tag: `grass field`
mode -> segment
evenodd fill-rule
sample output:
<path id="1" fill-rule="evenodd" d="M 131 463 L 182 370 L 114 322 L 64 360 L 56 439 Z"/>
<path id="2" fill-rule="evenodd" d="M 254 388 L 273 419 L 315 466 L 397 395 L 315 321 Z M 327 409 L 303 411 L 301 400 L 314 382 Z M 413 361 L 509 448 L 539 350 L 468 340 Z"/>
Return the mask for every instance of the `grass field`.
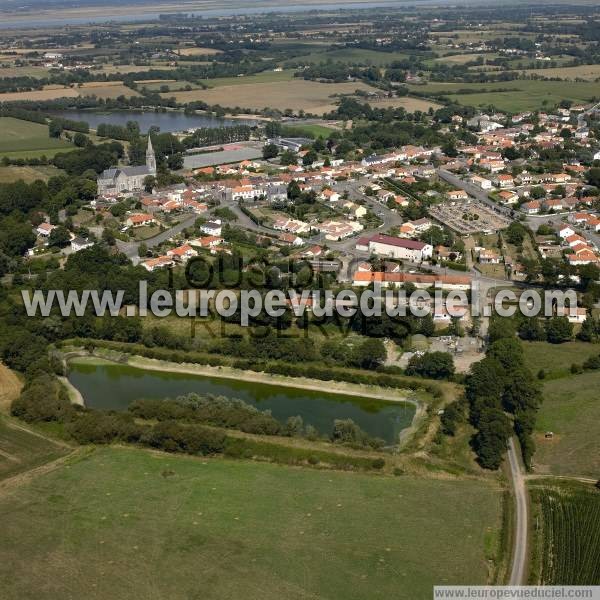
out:
<path id="1" fill-rule="evenodd" d="M 530 485 L 534 512 L 534 555 L 531 583 L 545 585 L 600 585 L 600 493 L 591 486 L 572 482 L 553 482 L 543 480 Z"/>
<path id="2" fill-rule="evenodd" d="M 70 143 L 62 139 L 50 138 L 48 132 L 48 126 L 37 123 L 15 119 L 11 117 L 0 117 L 0 156 L 18 157 L 23 156 L 37 156 L 44 154 L 49 157 L 60 151 L 66 150 L 73 147 Z"/>
<path id="3" fill-rule="evenodd" d="M 500 110 L 511 112 L 540 109 L 544 106 L 550 107 L 565 99 L 577 102 L 586 102 L 600 95 L 599 84 L 592 82 L 546 81 L 526 80 L 515 80 L 505 82 L 476 84 L 458 83 L 429 83 L 425 85 L 417 86 L 414 89 L 420 92 L 446 92 L 451 99 L 465 105 L 477 107 L 485 107 L 491 104 Z M 470 90 L 476 92 L 466 94 L 458 93 L 462 90 Z M 487 90 L 477 94 L 476 90 Z M 506 91 L 492 91 L 494 90 L 508 90 Z"/>
<path id="4" fill-rule="evenodd" d="M 139 93 L 127 87 L 120 82 L 87 82 L 78 87 L 66 87 L 54 85 L 50 85 L 41 90 L 21 92 L 4 93 L 0 94 L 0 102 L 27 101 L 25 100 L 38 101 L 51 100 L 65 97 L 70 98 L 95 95 L 102 99 L 111 98 L 116 98 L 121 95 L 128 97 L 140 95 Z"/>
<path id="5" fill-rule="evenodd" d="M 9 412 L 12 401 L 17 398 L 20 393 L 22 387 L 22 383 L 16 373 L 0 363 L 0 412 Z"/>
<path id="6" fill-rule="evenodd" d="M 523 73 L 530 74 L 536 74 L 544 77 L 553 78 L 558 78 L 572 80 L 578 78 L 590 81 L 594 81 L 600 77 L 600 67 L 599 63 L 594 65 L 581 65 L 573 67 L 562 67 L 542 69 L 534 69 L 522 71 Z"/>
<path id="7" fill-rule="evenodd" d="M 0 166 L 0 183 L 4 183 L 13 182 L 21 179 L 28 183 L 32 182 L 39 179 L 46 181 L 51 177 L 55 175 L 59 175 L 62 171 L 51 165 L 45 166 L 12 166 L 4 167 Z"/>
<path id="8" fill-rule="evenodd" d="M 332 96 L 342 94 L 352 94 L 357 90 L 372 91 L 372 88 L 360 82 L 354 83 L 329 84 L 297 79 L 291 80 L 284 83 L 278 82 L 251 83 L 252 78 L 240 78 L 244 80 L 236 85 L 223 85 L 213 89 L 186 91 L 162 94 L 163 97 L 175 97 L 177 101 L 185 103 L 200 100 L 212 105 L 219 105 L 232 108 L 237 107 L 260 110 L 267 107 L 282 110 L 289 108 L 297 111 L 302 110 L 319 115 L 335 109 L 335 100 Z"/>
<path id="9" fill-rule="evenodd" d="M 600 398 L 598 391 L 600 384 L 600 372 L 588 372 L 584 374 L 545 383 L 543 389 L 543 402 L 538 415 L 536 426 L 536 444 L 537 448 L 534 458 L 536 472 L 557 475 L 566 475 L 598 478 L 600 473 L 600 438 L 598 434 L 598 423 L 600 423 Z M 544 439 L 545 431 L 552 431 L 554 435 L 553 439 Z"/>
<path id="10" fill-rule="evenodd" d="M 66 454 L 65 448 L 46 439 L 23 429 L 12 426 L 5 418 L 0 416 L 0 483 L 5 479 L 19 474 L 40 466 L 50 461 L 58 458 Z M 0 490 L 0 498 L 2 493 Z"/>
<path id="11" fill-rule="evenodd" d="M 573 341 L 560 344 L 552 344 L 544 342 L 523 342 L 526 364 L 532 371 L 534 375 L 538 373 L 541 368 L 546 372 L 546 378 L 553 378 L 571 376 L 570 368 L 573 363 L 582 364 L 588 358 L 600 354 L 600 345 L 577 341 Z"/>
<path id="12" fill-rule="evenodd" d="M 282 71 L 267 71 L 252 75 L 240 77 L 225 77 L 201 80 L 203 83 L 210 88 L 228 87 L 236 85 L 244 85 L 266 83 L 288 82 L 293 78 L 294 70 L 284 70 Z"/>
<path id="13" fill-rule="evenodd" d="M 374 108 L 395 108 L 402 107 L 408 112 L 412 112 L 419 111 L 426 112 L 432 107 L 435 111 L 443 106 L 441 104 L 423 99 L 411 97 L 398 97 L 400 98 L 395 98 L 380 100 L 368 101 L 369 105 Z"/>
<path id="14" fill-rule="evenodd" d="M 433 583 L 483 583 L 487 577 L 486 550 L 494 547 L 500 520 L 501 492 L 480 481 L 452 481 L 381 477 L 213 459 L 206 460 L 155 454 L 141 450 L 104 448 L 41 477 L 0 499 L 0 513 L 12 515 L 4 522 L 0 545 L 0 583 L 3 600 L 74 598 L 103 599 L 160 598 L 185 599 L 199 598 L 294 599 L 316 598 L 429 600 Z"/>
<path id="15" fill-rule="evenodd" d="M 198 47 L 186 47 L 178 49 L 178 53 L 182 56 L 203 56 L 214 55 L 222 53 L 222 51 L 214 48 Z"/>

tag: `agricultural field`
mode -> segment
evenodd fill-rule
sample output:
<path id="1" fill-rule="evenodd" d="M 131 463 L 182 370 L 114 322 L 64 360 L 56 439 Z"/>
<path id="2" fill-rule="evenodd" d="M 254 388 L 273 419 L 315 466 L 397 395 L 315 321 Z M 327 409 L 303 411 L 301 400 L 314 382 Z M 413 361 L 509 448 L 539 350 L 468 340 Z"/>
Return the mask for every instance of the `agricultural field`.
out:
<path id="1" fill-rule="evenodd" d="M 64 139 L 50 138 L 47 125 L 6 117 L 0 117 L 0 130 L 2 134 L 0 138 L 0 156 L 7 156 L 15 158 L 29 156 L 39 156 L 43 154 L 50 157 L 59 152 L 74 147 Z"/>
<path id="2" fill-rule="evenodd" d="M 541 480 L 530 484 L 534 513 L 534 556 L 531 583 L 545 585 L 600 585 L 600 492 L 587 484 Z"/>
<path id="3" fill-rule="evenodd" d="M 543 385 L 543 402 L 538 414 L 536 425 L 536 450 L 534 461 L 536 473 L 598 478 L 600 473 L 600 439 L 598 435 L 598 424 L 600 420 L 600 399 L 598 393 L 600 385 L 600 372 L 595 371 L 548 382 Z M 551 439 L 545 439 L 544 433 L 551 430 L 554 434 Z"/>
<path id="4" fill-rule="evenodd" d="M 305 64 L 312 63 L 316 64 L 329 61 L 378 66 L 384 66 L 398 60 L 405 60 L 409 58 L 409 54 L 398 52 L 381 52 L 374 50 L 359 48 L 342 48 L 329 51 L 324 50 L 320 50 L 294 58 L 292 62 Z"/>
<path id="5" fill-rule="evenodd" d="M 571 376 L 570 368 L 573 363 L 581 364 L 590 357 L 600 354 L 600 345 L 596 345 L 584 342 L 576 341 L 568 342 L 561 344 L 552 344 L 544 342 L 527 342 L 523 341 L 523 346 L 525 354 L 525 362 L 534 374 L 538 373 L 540 369 L 544 370 L 546 375 L 546 379 Z"/>
<path id="6" fill-rule="evenodd" d="M 0 416 L 0 486 L 4 479 L 17 475 L 61 457 L 67 453 L 67 449 L 45 438 L 35 434 Z M 0 498 L 2 493 L 0 488 Z"/>
<path id="7" fill-rule="evenodd" d="M 413 112 L 417 111 L 426 112 L 431 108 L 435 111 L 443 106 L 438 103 L 419 98 L 409 97 L 397 97 L 399 98 L 394 98 L 370 101 L 367 102 L 371 107 L 384 109 L 387 108 L 403 108 L 408 112 Z"/>
<path id="8" fill-rule="evenodd" d="M 565 99 L 577 102 L 587 102 L 599 94 L 598 84 L 590 82 L 545 81 L 529 80 L 515 80 L 503 82 L 475 84 L 459 83 L 430 83 L 419 86 L 414 86 L 415 91 L 421 92 L 444 92 L 453 100 L 461 104 L 477 107 L 486 107 L 491 104 L 501 111 L 516 112 L 540 109 L 545 106 L 552 106 Z M 463 91 L 469 90 L 469 93 L 459 93 Z"/>
<path id="9" fill-rule="evenodd" d="M 352 95 L 356 90 L 373 91 L 371 87 L 359 82 L 334 84 L 321 83 L 296 79 L 288 81 L 284 84 L 279 83 L 248 83 L 250 78 L 238 78 L 245 79 L 246 83 L 239 82 L 238 85 L 226 85 L 207 90 L 196 90 L 162 94 L 163 97 L 175 97 L 177 101 L 185 103 L 200 100 L 212 105 L 220 105 L 226 107 L 238 107 L 257 110 L 267 107 L 284 111 L 289 108 L 297 111 L 302 110 L 316 114 L 321 114 L 329 112 L 335 108 L 336 95 Z"/>
<path id="10" fill-rule="evenodd" d="M 88 82 L 81 85 L 82 86 L 68 87 L 53 85 L 46 86 L 41 90 L 37 90 L 25 92 L 12 92 L 0 94 L 0 102 L 22 101 L 27 100 L 36 101 L 51 100 L 64 97 L 71 98 L 82 96 L 89 96 L 94 95 L 101 99 L 112 98 L 116 98 L 121 95 L 128 97 L 137 96 L 140 94 L 129 88 L 120 82 Z"/>
<path id="11" fill-rule="evenodd" d="M 0 412 L 8 413 L 10 409 L 10 406 L 14 399 L 16 399 L 20 393 L 22 386 L 22 382 L 15 372 L 0 363 Z"/>
<path id="12" fill-rule="evenodd" d="M 51 165 L 41 166 L 13 166 L 6 167 L 0 166 L 0 183 L 8 183 L 16 181 L 20 179 L 24 180 L 26 183 L 30 183 L 36 180 L 42 180 L 46 181 L 51 177 L 64 172 Z"/>
<path id="13" fill-rule="evenodd" d="M 281 71 L 266 71 L 253 75 L 238 77 L 224 77 L 202 80 L 203 84 L 210 88 L 227 87 L 238 85 L 244 85 L 266 83 L 286 82 L 292 80 L 294 76 L 294 70 L 285 70 Z"/>
<path id="14" fill-rule="evenodd" d="M 146 90 L 156 92 L 160 92 L 163 86 L 167 86 L 170 91 L 179 91 L 184 90 L 188 85 L 192 88 L 198 88 L 198 86 L 188 81 L 166 80 L 143 80 L 135 83 L 137 83 Z"/>
<path id="15" fill-rule="evenodd" d="M 214 48 L 198 47 L 183 47 L 178 49 L 177 48 L 177 53 L 182 56 L 210 56 L 223 53 L 222 51 Z"/>
<path id="16" fill-rule="evenodd" d="M 582 65 L 571 67 L 561 67 L 542 69 L 533 69 L 521 71 L 527 75 L 533 74 L 548 78 L 559 78 L 567 80 L 583 79 L 589 81 L 596 81 L 600 76 L 600 67 L 599 63 L 594 65 Z"/>
<path id="17" fill-rule="evenodd" d="M 111 600 L 158 597 L 183 598 L 243 598 L 266 600 L 271 598 L 430 599 L 433 583 L 485 583 L 500 532 L 501 491 L 486 482 L 381 476 L 285 467 L 252 462 L 174 456 L 133 449 L 102 448 L 17 488 L 10 496 L 0 496 L 0 514 L 10 514 L 0 539 L 0 582 L 5 600 L 33 597 L 40 600 L 67 597 Z"/>

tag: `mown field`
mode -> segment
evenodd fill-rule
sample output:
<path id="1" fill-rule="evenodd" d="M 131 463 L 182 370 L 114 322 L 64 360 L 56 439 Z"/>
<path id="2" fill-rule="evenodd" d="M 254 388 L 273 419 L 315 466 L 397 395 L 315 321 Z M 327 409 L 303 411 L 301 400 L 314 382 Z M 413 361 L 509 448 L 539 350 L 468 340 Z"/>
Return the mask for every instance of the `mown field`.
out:
<path id="1" fill-rule="evenodd" d="M 266 83 L 286 82 L 293 79 L 294 71 L 290 70 L 285 70 L 281 71 L 266 71 L 253 75 L 238 77 L 222 77 L 202 80 L 202 83 L 211 88 L 216 88 L 226 86 L 242 85 Z"/>
<path id="2" fill-rule="evenodd" d="M 545 585 L 600 585 L 600 492 L 589 485 L 568 482 L 542 481 L 530 484 L 534 513 L 534 555 L 531 583 Z"/>
<path id="3" fill-rule="evenodd" d="M 82 96 L 90 96 L 94 95 L 100 98 L 116 98 L 122 95 L 127 97 L 138 96 L 139 93 L 129 88 L 120 82 L 111 82 L 88 82 L 83 84 L 79 87 L 67 87 L 56 85 L 49 85 L 44 87 L 44 89 L 24 92 L 12 92 L 0 94 L 0 102 L 28 101 L 26 100 L 37 101 L 51 100 L 64 97 L 71 98 Z"/>
<path id="4" fill-rule="evenodd" d="M 295 110 L 302 110 L 319 115 L 334 110 L 336 96 L 353 94 L 356 90 L 373 91 L 371 87 L 359 82 L 331 84 L 296 79 L 283 82 L 261 83 L 252 83 L 253 78 L 248 77 L 234 85 L 220 85 L 212 89 L 202 90 L 183 91 L 161 94 L 164 97 L 175 97 L 178 102 L 184 103 L 201 100 L 211 105 L 219 105 L 232 108 L 236 107 L 254 109 L 262 109 L 266 107 L 282 110 L 289 108 Z"/>
<path id="5" fill-rule="evenodd" d="M 51 165 L 46 165 L 44 166 L 12 166 L 6 167 L 0 166 L 0 183 L 4 183 L 13 182 L 21 179 L 28 183 L 32 182 L 39 179 L 46 181 L 51 177 L 64 172 Z"/>
<path id="6" fill-rule="evenodd" d="M 459 83 L 430 83 L 419 86 L 411 86 L 415 91 L 424 92 L 444 92 L 453 100 L 461 104 L 477 107 L 486 107 L 493 104 L 497 109 L 511 112 L 540 109 L 545 106 L 551 107 L 563 100 L 571 100 L 575 102 L 586 102 L 600 95 L 600 90 L 598 84 L 594 82 L 516 80 L 503 82 L 475 84 Z M 459 93 L 463 90 L 469 90 L 470 93 Z"/>
<path id="7" fill-rule="evenodd" d="M 47 125 L 6 117 L 0 117 L 0 156 L 18 157 L 23 156 L 38 156 L 42 154 L 51 157 L 56 153 L 73 147 L 70 143 L 62 139 L 50 138 Z"/>
<path id="8" fill-rule="evenodd" d="M 383 66 L 398 60 L 405 60 L 409 58 L 409 54 L 400 52 L 383 52 L 374 50 L 359 48 L 342 48 L 329 51 L 323 50 L 319 50 L 294 58 L 292 62 L 299 62 L 303 64 L 312 63 L 316 64 L 330 61 L 339 62 L 343 62 L 351 64 L 360 64 L 378 66 Z"/>
<path id="9" fill-rule="evenodd" d="M 4 479 L 14 476 L 45 464 L 66 454 L 65 448 L 19 427 L 15 422 L 9 421 L 4 417 L 0 416 L 0 485 Z M 0 486 L 0 499 L 2 494 Z"/>
<path id="10" fill-rule="evenodd" d="M 527 74 L 534 74 L 550 78 L 558 78 L 572 80 L 578 78 L 590 81 L 594 81 L 600 77 L 600 64 L 595 64 L 593 65 L 581 65 L 573 67 L 561 67 L 542 69 L 534 69 L 522 71 Z"/>
<path id="11" fill-rule="evenodd" d="M 523 342 L 526 363 L 535 375 L 543 369 L 546 375 L 546 379 L 564 377 L 571 375 L 570 368 L 573 363 L 580 364 L 584 363 L 589 357 L 600 354 L 600 345 L 577 341 L 574 341 L 561 344 L 552 344 L 544 342 Z"/>
<path id="12" fill-rule="evenodd" d="M 202 598 L 291 599 L 320 598 L 429 600 L 433 583 L 484 583 L 487 576 L 486 551 L 494 547 L 500 520 L 501 492 L 481 481 L 424 480 L 407 477 L 388 477 L 284 467 L 250 462 L 178 457 L 131 449 L 104 448 L 23 485 L 8 496 L 0 496 L 0 513 L 12 515 L 4 522 L 0 545 L 0 582 L 3 600 L 74 598 L 101 599 L 162 598 L 183 599 Z"/>
<path id="13" fill-rule="evenodd" d="M 397 108 L 402 107 L 408 112 L 413 112 L 417 111 L 426 112 L 431 108 L 436 110 L 442 107 L 441 104 L 423 99 L 411 97 L 398 97 L 400 98 L 395 98 L 371 101 L 367 103 L 374 108 Z"/>
<path id="14" fill-rule="evenodd" d="M 543 402 L 537 417 L 536 430 L 536 444 L 537 448 L 534 459 L 536 473 L 550 473 L 556 475 L 566 475 L 596 478 L 600 478 L 600 438 L 599 434 L 600 412 L 600 372 L 595 371 L 561 379 L 549 381 L 543 385 Z M 551 430 L 554 434 L 553 439 L 545 439 L 543 434 Z"/>

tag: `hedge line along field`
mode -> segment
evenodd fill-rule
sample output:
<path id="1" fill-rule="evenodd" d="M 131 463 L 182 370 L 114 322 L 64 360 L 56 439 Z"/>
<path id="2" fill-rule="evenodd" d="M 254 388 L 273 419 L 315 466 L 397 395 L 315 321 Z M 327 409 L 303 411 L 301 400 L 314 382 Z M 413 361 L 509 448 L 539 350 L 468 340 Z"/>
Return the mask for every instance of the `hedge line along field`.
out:
<path id="1" fill-rule="evenodd" d="M 343 598 L 347 600 L 379 599 L 430 600 L 433 584 L 486 583 L 501 524 L 502 490 L 486 480 L 429 479 L 364 474 L 282 466 L 245 460 L 177 456 L 130 448 L 103 447 L 72 460 L 0 498 L 0 514 L 11 514 L 3 523 L 0 539 L 0 585 L 2 600 L 76 598 L 116 600 L 136 598 L 169 598 L 176 600 L 203 598 L 287 599 L 292 600 Z"/>
<path id="2" fill-rule="evenodd" d="M 543 585 L 600 585 L 600 492 L 590 484 L 541 480 L 531 485 L 531 494 L 534 507 L 534 557 L 531 583 Z"/>

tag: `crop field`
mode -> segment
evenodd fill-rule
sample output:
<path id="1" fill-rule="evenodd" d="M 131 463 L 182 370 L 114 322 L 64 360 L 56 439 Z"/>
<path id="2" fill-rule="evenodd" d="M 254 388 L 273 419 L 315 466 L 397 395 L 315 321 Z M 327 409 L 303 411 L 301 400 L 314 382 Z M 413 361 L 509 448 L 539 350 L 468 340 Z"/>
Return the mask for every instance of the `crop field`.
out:
<path id="1" fill-rule="evenodd" d="M 59 151 L 66 150 L 73 147 L 70 143 L 62 139 L 50 138 L 47 125 L 6 117 L 0 117 L 0 156 L 6 155 L 10 157 L 37 156 L 44 154 L 49 157 Z"/>
<path id="2" fill-rule="evenodd" d="M 413 112 L 417 111 L 426 112 L 432 107 L 435 111 L 443 106 L 435 102 L 423 99 L 410 97 L 400 97 L 398 98 L 394 98 L 372 101 L 368 101 L 369 105 L 374 108 L 403 108 L 408 112 Z"/>
<path id="3" fill-rule="evenodd" d="M 65 97 L 72 98 L 80 96 L 88 96 L 95 95 L 99 98 L 116 98 L 121 95 L 128 97 L 140 95 L 139 93 L 127 87 L 120 82 L 87 82 L 78 87 L 67 87 L 55 85 L 49 85 L 44 87 L 44 89 L 24 92 L 13 92 L 0 94 L 0 102 L 24 101 L 28 100 L 35 101 L 51 100 Z"/>
<path id="4" fill-rule="evenodd" d="M 81 598 L 93 600 L 168 597 L 175 600 L 195 598 L 299 599 L 318 598 L 429 600 L 433 583 L 484 583 L 500 525 L 501 491 L 486 482 L 391 477 L 284 467 L 247 461 L 182 457 L 132 449 L 103 448 L 34 480 L 0 499 L 0 514 L 10 514 L 0 538 L 0 583 L 3 600 Z"/>
<path id="5" fill-rule="evenodd" d="M 457 83 L 430 83 L 414 88 L 420 92 L 445 92 L 454 100 L 462 104 L 477 107 L 481 106 L 485 107 L 492 104 L 500 110 L 511 112 L 540 109 L 544 106 L 551 106 L 565 99 L 577 102 L 586 102 L 600 95 L 600 91 L 597 83 L 591 82 L 548 81 L 526 80 L 515 80 L 503 82 L 477 84 Z M 467 89 L 471 93 L 459 93 Z"/>
<path id="6" fill-rule="evenodd" d="M 4 417 L 0 416 L 0 485 L 2 480 L 42 465 L 66 454 L 66 449 L 44 438 L 12 425 Z"/>
<path id="7" fill-rule="evenodd" d="M 0 364 L 0 411 L 6 413 L 10 410 L 10 406 L 13 400 L 17 398 L 20 393 L 23 384 L 14 371 L 11 370 L 2 364 Z"/>
<path id="8" fill-rule="evenodd" d="M 212 105 L 220 105 L 226 107 L 236 107 L 252 109 L 262 109 L 266 107 L 282 110 L 289 108 L 295 110 L 303 110 L 316 114 L 321 114 L 329 112 L 335 108 L 335 96 L 342 95 L 351 95 L 357 90 L 372 91 L 371 87 L 361 83 L 347 83 L 331 84 L 295 79 L 283 83 L 249 83 L 234 85 L 226 85 L 207 90 L 196 90 L 162 94 L 165 97 L 174 96 L 177 101 L 185 103 L 200 100 Z"/>
<path id="9" fill-rule="evenodd" d="M 543 402 L 538 415 L 536 426 L 536 452 L 534 458 L 535 468 L 537 473 L 598 478 L 600 471 L 600 438 L 598 434 L 598 424 L 600 420 L 600 399 L 598 393 L 600 382 L 600 372 L 596 371 L 544 383 L 543 391 Z M 548 431 L 552 431 L 554 435 L 551 439 L 544 439 L 544 433 Z"/>
<path id="10" fill-rule="evenodd" d="M 199 47 L 183 47 L 185 48 L 180 48 L 176 51 L 182 56 L 205 56 L 214 55 L 222 53 L 222 51 L 218 49 L 213 48 Z"/>
<path id="11" fill-rule="evenodd" d="M 244 85 L 266 83 L 286 82 L 292 80 L 294 75 L 294 70 L 285 70 L 281 71 L 267 71 L 252 75 L 240 77 L 225 77 L 202 80 L 202 83 L 211 88 L 216 88 L 225 86 L 228 87 L 236 85 Z"/>
<path id="12" fill-rule="evenodd" d="M 536 483 L 531 486 L 532 497 L 536 516 L 534 523 L 536 524 L 534 537 L 536 564 L 534 571 L 535 584 L 548 585 L 600 585 L 600 493 L 590 485 L 579 484 L 571 482 L 558 484 L 547 481 L 545 485 Z"/>
<path id="13" fill-rule="evenodd" d="M 391 63 L 397 60 L 405 60 L 410 57 L 408 54 L 399 52 L 381 52 L 374 50 L 359 48 L 342 48 L 329 51 L 318 51 L 305 55 L 294 58 L 294 62 L 301 62 L 302 64 L 311 63 L 316 64 L 329 61 L 339 62 L 343 62 L 351 64 L 361 64 L 377 66 L 383 66 Z"/>
<path id="14" fill-rule="evenodd" d="M 549 78 L 559 78 L 567 80 L 574 80 L 577 78 L 590 81 L 594 81 L 600 77 L 600 64 L 595 64 L 593 65 L 582 65 L 571 67 L 561 67 L 542 69 L 537 69 L 525 70 L 522 72 L 528 75 L 534 74 Z"/>

